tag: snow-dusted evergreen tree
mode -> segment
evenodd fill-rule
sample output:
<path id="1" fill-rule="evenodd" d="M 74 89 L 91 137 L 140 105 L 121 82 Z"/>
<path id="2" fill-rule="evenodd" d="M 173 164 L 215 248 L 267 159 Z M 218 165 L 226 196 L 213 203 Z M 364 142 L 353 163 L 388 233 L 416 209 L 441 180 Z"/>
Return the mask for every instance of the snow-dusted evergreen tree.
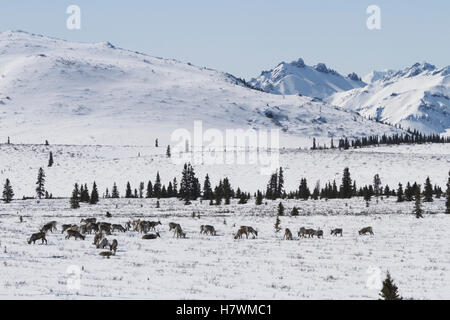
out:
<path id="1" fill-rule="evenodd" d="M 291 216 L 297 216 L 299 215 L 299 211 L 297 207 L 294 206 L 291 212 Z"/>
<path id="2" fill-rule="evenodd" d="M 255 202 L 256 205 L 262 205 L 263 199 L 263 195 L 261 191 L 259 190 L 257 190 L 257 192 Z"/>
<path id="3" fill-rule="evenodd" d="M 280 216 L 284 216 L 284 207 L 281 201 L 278 206 L 277 215 Z"/>
<path id="4" fill-rule="evenodd" d="M 282 167 L 280 167 L 279 170 L 278 175 L 278 179 L 276 189 L 276 196 L 277 198 L 281 198 L 284 192 L 284 176 Z"/>
<path id="5" fill-rule="evenodd" d="M 176 177 L 175 179 L 174 177 L 172 185 L 173 187 L 173 196 L 176 197 L 178 196 L 178 185 Z"/>
<path id="6" fill-rule="evenodd" d="M 111 193 L 111 198 L 119 198 L 120 196 L 116 183 L 114 181 L 114 183 Z"/>
<path id="7" fill-rule="evenodd" d="M 383 282 L 382 288 L 380 293 L 380 297 L 384 300 L 402 300 L 398 292 L 398 288 L 395 284 L 391 277 L 389 272 L 387 272 L 387 274 L 386 278 Z"/>
<path id="8" fill-rule="evenodd" d="M 309 199 L 310 195 L 311 195 L 310 191 L 308 187 L 306 178 L 302 178 L 300 182 L 300 184 L 298 192 L 298 198 L 305 200 Z"/>
<path id="9" fill-rule="evenodd" d="M 450 214 L 450 173 L 449 171 L 449 175 L 447 183 L 446 198 L 446 214 Z"/>
<path id="10" fill-rule="evenodd" d="M 400 182 L 398 187 L 397 194 L 397 202 L 403 202 L 405 200 L 404 197 L 403 188 L 401 183 Z"/>
<path id="11" fill-rule="evenodd" d="M 89 203 L 91 204 L 95 204 L 98 203 L 99 199 L 99 196 L 97 188 L 96 182 L 94 181 L 91 194 Z"/>
<path id="12" fill-rule="evenodd" d="M 433 200 L 433 188 L 429 177 L 427 177 L 424 187 L 424 202 L 432 202 Z"/>
<path id="13" fill-rule="evenodd" d="M 277 215 L 276 220 L 274 227 L 276 233 L 278 233 L 281 229 L 281 222 L 279 216 L 280 215 Z"/>
<path id="14" fill-rule="evenodd" d="M 167 146 L 166 154 L 167 158 L 170 158 L 171 156 L 171 152 L 170 145 Z"/>
<path id="15" fill-rule="evenodd" d="M 214 195 L 211 186 L 209 175 L 207 174 L 205 177 L 203 188 L 203 197 L 201 197 L 205 200 L 210 200 L 214 198 Z"/>
<path id="16" fill-rule="evenodd" d="M 420 187 L 416 188 L 415 187 L 414 201 L 415 199 L 414 212 L 416 218 L 423 218 L 423 211 L 421 205 L 421 196 Z"/>
<path id="17" fill-rule="evenodd" d="M 127 183 L 125 195 L 125 198 L 132 198 L 133 196 L 130 183 L 128 181 Z"/>
<path id="18" fill-rule="evenodd" d="M 373 181 L 373 186 L 375 194 L 377 197 L 380 195 L 381 180 L 379 176 L 379 174 L 375 174 Z"/>
<path id="19" fill-rule="evenodd" d="M 140 182 L 139 187 L 139 198 L 143 198 L 144 196 L 144 192 L 145 186 L 144 182 Z"/>
<path id="20" fill-rule="evenodd" d="M 160 176 L 158 170 L 156 177 L 155 182 L 153 186 L 153 197 L 155 197 L 159 199 L 161 196 L 161 188 L 162 188 Z"/>
<path id="21" fill-rule="evenodd" d="M 2 194 L 3 201 L 6 203 L 10 203 L 14 196 L 14 193 L 9 179 L 7 178 L 5 182 Z"/>
<path id="22" fill-rule="evenodd" d="M 151 181 L 149 180 L 147 184 L 146 193 L 146 198 L 152 198 L 153 196 L 153 186 Z"/>
<path id="23" fill-rule="evenodd" d="M 182 173 L 182 179 L 180 183 L 180 188 L 179 195 L 185 202 L 185 204 L 190 204 L 190 200 L 196 200 L 200 195 L 200 185 L 198 180 L 195 176 L 194 170 L 190 163 L 185 163 Z"/>
<path id="24" fill-rule="evenodd" d="M 77 183 L 75 183 L 73 191 L 72 190 L 72 195 L 70 199 L 70 205 L 72 209 L 76 209 L 80 207 L 79 200 L 79 196 L 80 192 L 79 187 Z"/>
<path id="25" fill-rule="evenodd" d="M 49 156 L 48 167 L 52 167 L 53 163 L 54 163 L 53 156 L 52 152 L 50 150 Z"/>
<path id="26" fill-rule="evenodd" d="M 340 197 L 343 198 L 351 198 L 352 196 L 352 181 L 350 176 L 350 172 L 348 167 L 346 167 L 343 172 L 342 182 L 340 188 Z"/>
<path id="27" fill-rule="evenodd" d="M 36 190 L 37 197 L 40 199 L 45 195 L 45 190 L 44 186 L 45 182 L 45 175 L 44 171 L 41 166 L 38 171 L 38 175 L 36 185 L 37 185 L 35 190 Z"/>

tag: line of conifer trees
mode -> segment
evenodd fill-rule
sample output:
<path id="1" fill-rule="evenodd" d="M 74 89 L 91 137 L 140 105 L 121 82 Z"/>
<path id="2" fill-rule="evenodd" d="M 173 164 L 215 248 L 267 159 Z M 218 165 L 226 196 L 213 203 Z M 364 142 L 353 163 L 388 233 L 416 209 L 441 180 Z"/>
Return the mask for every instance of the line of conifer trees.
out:
<path id="1" fill-rule="evenodd" d="M 345 138 L 338 139 L 337 147 L 331 138 L 330 147 L 326 145 L 322 146 L 318 146 L 314 137 L 313 139 L 313 145 L 310 149 L 314 150 L 333 149 L 337 148 L 347 150 L 351 148 L 359 148 L 371 146 L 389 145 L 412 144 L 435 143 L 450 143 L 450 137 L 445 137 L 438 134 L 431 134 L 427 135 L 414 130 L 406 134 L 394 134 L 389 136 L 384 133 L 382 136 L 376 135 L 351 139 Z"/>

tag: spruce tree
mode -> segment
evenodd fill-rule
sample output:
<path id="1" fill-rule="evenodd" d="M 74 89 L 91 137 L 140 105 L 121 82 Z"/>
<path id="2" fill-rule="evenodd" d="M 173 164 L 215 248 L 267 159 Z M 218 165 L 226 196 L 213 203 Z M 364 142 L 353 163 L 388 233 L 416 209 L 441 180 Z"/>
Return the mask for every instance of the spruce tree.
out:
<path id="1" fill-rule="evenodd" d="M 402 185 L 400 182 L 399 185 L 397 192 L 397 202 L 402 202 L 404 201 L 404 197 Z"/>
<path id="2" fill-rule="evenodd" d="M 44 186 L 45 182 L 45 175 L 44 171 L 41 166 L 38 171 L 38 175 L 36 184 L 37 186 L 35 190 L 36 190 L 37 197 L 40 199 L 45 195 L 45 190 Z"/>
<path id="3" fill-rule="evenodd" d="M 170 145 L 167 146 L 166 154 L 167 158 L 171 158 L 171 152 Z"/>
<path id="4" fill-rule="evenodd" d="M 423 218 L 423 214 L 422 216 L 423 211 L 421 205 L 421 198 L 420 187 L 415 189 L 414 200 L 415 200 L 414 211 L 416 218 Z"/>
<path id="5" fill-rule="evenodd" d="M 279 220 L 279 215 L 277 215 L 276 220 L 274 227 L 276 233 L 278 233 L 281 229 L 280 225 L 281 223 L 280 218 Z"/>
<path id="6" fill-rule="evenodd" d="M 446 198 L 446 210 L 445 212 L 446 214 L 450 214 L 450 172 L 449 170 L 449 175 L 447 183 Z"/>
<path id="7" fill-rule="evenodd" d="M 280 216 L 283 216 L 284 214 L 284 207 L 281 201 L 278 206 L 278 210 L 277 214 Z"/>
<path id="8" fill-rule="evenodd" d="M 208 200 L 214 199 L 213 198 L 213 192 L 211 187 L 209 175 L 207 174 L 205 178 L 204 184 L 203 187 L 203 199 Z"/>
<path id="9" fill-rule="evenodd" d="M 125 196 L 125 198 L 132 198 L 133 196 L 130 183 L 128 182 L 127 181 Z"/>
<path id="10" fill-rule="evenodd" d="M 377 198 L 380 194 L 381 178 L 380 180 L 379 174 L 376 174 L 374 177 L 373 182 L 373 186 L 375 194 L 375 195 Z"/>
<path id="11" fill-rule="evenodd" d="M 276 192 L 276 196 L 277 198 L 281 198 L 284 191 L 284 179 L 283 170 L 281 166 L 279 169 L 278 178 L 278 180 L 276 188 L 277 188 Z"/>
<path id="12" fill-rule="evenodd" d="M 120 197 L 118 189 L 116 184 L 115 181 L 112 189 L 111 196 L 113 198 L 118 198 Z"/>
<path id="13" fill-rule="evenodd" d="M 299 211 L 298 211 L 297 207 L 294 206 L 291 212 L 291 216 L 297 216 L 299 215 Z"/>
<path id="14" fill-rule="evenodd" d="M 185 200 L 185 204 L 190 204 L 190 200 L 196 200 L 200 196 L 201 190 L 200 184 L 198 180 L 195 176 L 194 170 L 190 163 L 185 163 L 182 173 L 182 179 L 180 185 L 179 197 Z"/>
<path id="15" fill-rule="evenodd" d="M 14 196 L 14 193 L 9 179 L 6 179 L 4 186 L 2 195 L 3 197 L 3 201 L 6 203 L 10 203 Z"/>
<path id="16" fill-rule="evenodd" d="M 75 183 L 71 198 L 70 199 L 70 205 L 72 209 L 76 209 L 80 207 L 79 200 L 79 190 L 78 185 L 79 184 Z"/>
<path id="17" fill-rule="evenodd" d="M 99 199 L 99 197 L 96 182 L 94 181 L 91 194 L 89 203 L 91 204 L 95 204 L 98 203 Z"/>
<path id="18" fill-rule="evenodd" d="M 432 202 L 433 200 L 433 188 L 429 177 L 427 177 L 424 187 L 424 202 Z"/>
<path id="19" fill-rule="evenodd" d="M 156 177 L 155 182 L 153 186 L 153 196 L 159 199 L 161 196 L 161 188 L 162 188 L 160 176 L 158 170 Z"/>
<path id="20" fill-rule="evenodd" d="M 351 198 L 352 194 L 352 181 L 350 175 L 349 169 L 347 166 L 344 170 L 342 179 L 342 183 L 340 187 L 340 197 L 343 198 Z"/>
<path id="21" fill-rule="evenodd" d="M 257 196 L 256 194 L 255 204 L 258 205 L 262 205 L 263 197 L 262 192 L 259 190 L 257 190 Z"/>
<path id="22" fill-rule="evenodd" d="M 50 152 L 49 156 L 48 167 L 52 167 L 53 163 L 54 163 L 53 156 L 52 152 Z"/>
<path id="23" fill-rule="evenodd" d="M 386 278 L 383 282 L 382 288 L 380 293 L 380 297 L 384 300 L 402 300 L 398 292 L 398 288 L 395 284 L 391 277 L 389 272 L 387 272 L 387 274 Z"/>
<path id="24" fill-rule="evenodd" d="M 147 185 L 146 192 L 146 198 L 152 198 L 153 196 L 153 186 L 150 180 L 149 180 Z"/>

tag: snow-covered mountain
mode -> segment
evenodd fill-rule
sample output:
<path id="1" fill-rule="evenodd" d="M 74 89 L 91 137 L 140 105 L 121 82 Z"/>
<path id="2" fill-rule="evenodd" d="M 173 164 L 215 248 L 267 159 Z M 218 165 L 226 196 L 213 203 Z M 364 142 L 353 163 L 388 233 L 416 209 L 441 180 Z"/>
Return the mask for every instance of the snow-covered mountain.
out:
<path id="1" fill-rule="evenodd" d="M 450 66 L 440 69 L 428 63 L 417 63 L 412 66 L 396 72 L 387 73 L 383 77 L 364 88 L 355 89 L 350 91 L 337 93 L 328 99 L 329 103 L 351 110 L 359 112 L 363 116 L 369 117 L 393 124 L 399 124 L 404 128 L 416 129 L 422 132 L 443 133 L 450 130 Z"/>
<path id="2" fill-rule="evenodd" d="M 192 130 L 194 120 L 202 120 L 205 128 L 279 128 L 288 136 L 303 137 L 356 136 L 397 132 L 395 128 L 367 120 L 353 112 L 346 111 L 310 97 L 274 95 L 249 88 L 243 82 L 228 74 L 175 61 L 150 56 L 117 48 L 109 43 L 76 43 L 18 31 L 0 32 L 0 139 L 5 142 L 8 135 L 13 142 L 41 143 L 47 138 L 51 143 L 102 144 L 133 144 L 152 145 L 157 137 L 163 143 L 168 142 L 173 129 L 184 128 Z"/>
<path id="3" fill-rule="evenodd" d="M 396 71 L 388 69 L 387 70 L 379 71 L 373 71 L 366 75 L 362 77 L 362 81 L 368 84 L 372 83 L 381 79 L 388 75 L 390 75 L 394 73 Z"/>
<path id="4" fill-rule="evenodd" d="M 329 68 L 324 64 L 320 63 L 314 66 L 309 66 L 304 63 L 303 58 L 290 63 L 282 62 L 275 69 L 268 71 L 263 71 L 259 77 L 253 79 L 249 82 L 251 86 L 275 94 L 287 94 L 285 95 L 299 94 L 312 97 L 326 98 L 337 92 L 347 91 L 356 88 L 364 87 L 366 85 L 357 74 L 353 73 L 345 77 L 341 75 L 336 71 Z"/>

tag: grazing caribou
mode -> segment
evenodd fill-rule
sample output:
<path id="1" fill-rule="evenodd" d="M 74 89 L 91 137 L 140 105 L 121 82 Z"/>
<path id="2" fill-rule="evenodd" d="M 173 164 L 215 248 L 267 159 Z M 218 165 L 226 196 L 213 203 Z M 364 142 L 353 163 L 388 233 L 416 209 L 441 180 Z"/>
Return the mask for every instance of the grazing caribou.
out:
<path id="1" fill-rule="evenodd" d="M 156 226 L 158 225 L 162 225 L 160 221 L 151 221 L 147 224 L 149 225 L 149 230 L 151 230 L 155 231 Z"/>
<path id="2" fill-rule="evenodd" d="M 41 232 L 36 233 L 32 234 L 29 240 L 28 239 L 28 244 L 31 244 L 32 241 L 34 245 L 35 243 L 35 241 L 41 239 L 41 243 L 44 243 L 44 241 L 47 245 L 47 241 L 45 237 L 46 235 L 46 233 L 41 231 Z"/>
<path id="3" fill-rule="evenodd" d="M 293 240 L 292 232 L 287 228 L 285 230 L 284 239 L 289 240 Z"/>
<path id="4" fill-rule="evenodd" d="M 114 252 L 115 254 L 117 249 L 118 243 L 118 242 L 115 238 L 109 246 L 110 246 L 110 251 Z"/>
<path id="5" fill-rule="evenodd" d="M 336 235 L 340 235 L 342 238 L 343 234 L 343 229 L 341 228 L 338 228 L 331 230 L 331 235 L 338 236 Z"/>
<path id="6" fill-rule="evenodd" d="M 237 235 L 238 237 L 236 238 L 241 238 L 243 234 L 245 234 L 247 239 L 248 239 L 248 235 L 251 234 L 255 239 L 258 234 L 256 230 L 250 226 L 241 226 L 238 231 L 235 237 L 235 239 Z"/>
<path id="7" fill-rule="evenodd" d="M 113 224 L 112 227 L 112 232 L 116 231 L 116 230 L 121 232 L 125 232 L 126 230 L 122 225 L 118 224 Z"/>
<path id="8" fill-rule="evenodd" d="M 108 238 L 104 238 L 97 244 L 96 248 L 98 249 L 101 248 L 99 249 L 104 249 L 106 247 L 110 246 L 110 244 L 108 240 L 106 239 Z"/>
<path id="9" fill-rule="evenodd" d="M 214 227 L 215 226 L 209 225 L 201 225 L 200 228 L 200 234 L 205 234 L 207 235 L 208 233 L 215 236 L 216 235 L 216 231 Z"/>
<path id="10" fill-rule="evenodd" d="M 84 223 L 87 224 L 92 223 L 96 223 L 96 218 L 85 218 L 81 219 L 80 223 Z"/>
<path id="11" fill-rule="evenodd" d="M 56 226 L 57 222 L 56 221 L 52 221 L 48 223 L 43 226 L 40 231 L 43 232 L 51 231 L 53 234 L 53 230 L 57 230 Z"/>
<path id="12" fill-rule="evenodd" d="M 315 231 L 314 235 L 318 237 L 316 238 L 323 238 L 323 230 L 318 229 L 318 230 Z"/>
<path id="13" fill-rule="evenodd" d="M 79 232 L 74 230 L 68 229 L 67 232 L 67 234 L 65 238 L 68 239 L 71 237 L 74 237 L 76 241 L 78 238 L 82 240 L 85 240 L 85 236 L 84 236 Z"/>
<path id="14" fill-rule="evenodd" d="M 103 251 L 99 253 L 99 255 L 107 258 L 108 259 L 111 257 L 109 256 L 114 256 L 115 254 L 115 252 L 109 251 Z"/>
<path id="15" fill-rule="evenodd" d="M 372 235 L 374 235 L 372 228 L 372 227 L 369 226 L 369 227 L 362 228 L 359 232 L 359 235 L 364 235 L 368 233 Z"/>
<path id="16" fill-rule="evenodd" d="M 147 234 L 142 237 L 142 239 L 157 239 L 155 238 L 160 237 L 160 235 L 157 231 L 155 234 Z"/>
<path id="17" fill-rule="evenodd" d="M 169 225 L 169 231 L 170 231 L 177 228 L 178 227 L 182 228 L 181 227 L 180 224 L 172 222 L 170 222 Z"/>

